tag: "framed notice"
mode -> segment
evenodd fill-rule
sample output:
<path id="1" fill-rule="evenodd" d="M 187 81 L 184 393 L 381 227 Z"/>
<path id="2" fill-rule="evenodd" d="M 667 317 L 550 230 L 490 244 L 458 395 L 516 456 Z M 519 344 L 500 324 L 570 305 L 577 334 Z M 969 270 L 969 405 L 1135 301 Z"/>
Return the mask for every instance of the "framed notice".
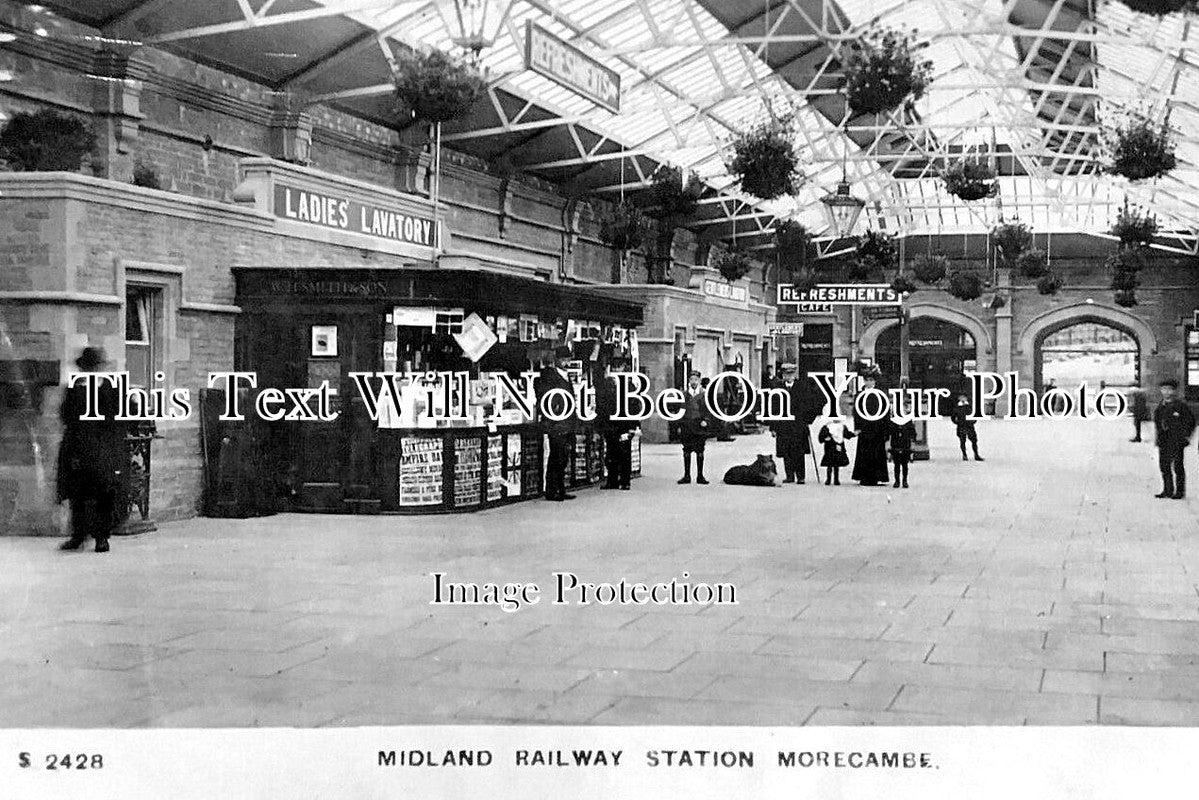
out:
<path id="1" fill-rule="evenodd" d="M 311 329 L 311 357 L 333 357 L 338 355 L 337 325 L 314 325 Z"/>

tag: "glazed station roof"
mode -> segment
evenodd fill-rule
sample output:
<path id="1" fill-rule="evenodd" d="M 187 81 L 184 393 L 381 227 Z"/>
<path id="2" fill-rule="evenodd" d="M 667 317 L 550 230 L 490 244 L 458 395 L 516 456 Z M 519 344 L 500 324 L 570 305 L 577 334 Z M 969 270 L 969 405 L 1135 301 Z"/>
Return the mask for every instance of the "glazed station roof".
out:
<path id="1" fill-rule="evenodd" d="M 1159 18 L 1136 13 L 1115 0 L 519 0 L 457 0 L 468 12 L 489 14 L 496 27 L 494 43 L 480 52 L 491 81 L 487 99 L 467 118 L 443 125 L 443 144 L 566 186 L 570 191 L 638 201 L 659 163 L 693 170 L 710 186 L 693 228 L 715 237 L 765 244 L 776 220 L 795 217 L 819 233 L 828 229 L 819 199 L 834 188 L 844 170 L 855 194 L 868 202 L 857 232 L 869 227 L 914 234 L 987 230 L 1001 216 L 1021 219 L 1039 230 L 1105 233 L 1125 200 L 1153 211 L 1169 235 L 1159 242 L 1195 253 L 1199 223 L 1199 56 L 1189 47 L 1193 17 L 1177 14 Z M 63 0 L 51 4 L 53 12 L 102 28 L 108 34 L 175 49 L 286 91 L 329 102 L 366 117 L 394 125 L 390 64 L 401 47 L 453 49 L 459 8 L 450 0 Z M 847 117 L 840 58 L 852 40 L 877 24 L 915 30 L 934 66 L 934 83 L 913 109 L 879 117 Z M 734 134 L 768 118 L 772 110 L 793 112 L 806 181 L 796 196 L 765 202 L 744 194 L 724 166 Z M 1170 124 L 1177 138 L 1178 167 L 1169 176 L 1137 185 L 1104 173 L 1102 131 L 1131 110 Z M 620 74 L 619 112 L 524 68 L 526 26 L 531 21 Z M 967 204 L 947 194 L 937 175 L 947 162 L 963 152 L 992 155 L 1000 173 L 998 197 Z"/>

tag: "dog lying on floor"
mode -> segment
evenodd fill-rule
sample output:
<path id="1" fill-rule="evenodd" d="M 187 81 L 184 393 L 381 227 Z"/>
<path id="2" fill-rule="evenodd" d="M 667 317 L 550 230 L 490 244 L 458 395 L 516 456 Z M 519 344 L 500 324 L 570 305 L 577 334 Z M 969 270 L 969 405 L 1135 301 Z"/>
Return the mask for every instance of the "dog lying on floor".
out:
<path id="1" fill-rule="evenodd" d="M 725 484 L 748 486 L 776 486 L 777 472 L 777 467 L 773 457 L 769 455 L 758 455 L 755 461 L 750 464 L 731 467 L 725 474 L 723 480 Z"/>

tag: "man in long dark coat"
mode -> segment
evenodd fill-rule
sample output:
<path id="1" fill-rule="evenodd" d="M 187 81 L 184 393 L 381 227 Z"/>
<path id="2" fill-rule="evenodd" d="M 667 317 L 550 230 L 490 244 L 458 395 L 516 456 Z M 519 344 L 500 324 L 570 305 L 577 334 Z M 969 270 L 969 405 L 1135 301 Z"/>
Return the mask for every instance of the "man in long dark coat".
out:
<path id="1" fill-rule="evenodd" d="M 856 448 L 852 479 L 858 481 L 863 486 L 871 486 L 886 485 L 889 481 L 886 446 L 890 424 L 888 419 L 869 420 L 859 415 L 855 409 L 854 416 L 858 439 Z M 864 388 L 875 388 L 876 376 L 866 375 Z"/>
<path id="2" fill-rule="evenodd" d="M 1157 498 L 1184 499 L 1186 489 L 1185 452 L 1196 425 L 1194 416 L 1187 404 L 1176 396 L 1178 385 L 1174 379 L 1165 379 L 1160 384 L 1162 401 L 1155 410 L 1154 416 L 1155 430 L 1155 443 L 1159 450 L 1159 464 L 1163 485 L 1162 493 L 1156 494 Z"/>
<path id="3" fill-rule="evenodd" d="M 542 428 L 548 437 L 549 445 L 546 467 L 544 498 L 553 501 L 575 500 L 575 495 L 566 493 L 565 471 L 569 462 L 569 455 L 574 443 L 575 420 L 574 416 L 561 420 L 552 420 L 544 414 L 544 398 L 552 390 L 561 389 L 572 395 L 575 391 L 566 371 L 573 354 L 569 347 L 561 346 L 555 350 L 555 365 L 542 369 L 534 385 L 541 411 Z M 552 401 L 552 407 L 558 408 L 558 401 Z"/>
<path id="4" fill-rule="evenodd" d="M 626 360 L 614 358 L 608 364 L 608 373 L 597 387 L 596 406 L 596 428 L 602 433 L 605 445 L 605 460 L 607 475 L 603 489 L 629 489 L 631 479 L 632 439 L 638 424 L 635 420 L 621 420 L 613 419 L 617 411 L 617 388 L 614 373 L 627 371 L 631 364 Z"/>
<path id="5" fill-rule="evenodd" d="M 810 426 L 820 414 L 821 410 L 814 395 L 814 388 L 806 378 L 798 380 L 796 366 L 792 363 L 783 363 L 780 368 L 781 378 L 774 386 L 788 392 L 790 411 L 787 419 L 769 423 L 776 440 L 776 455 L 783 460 L 785 475 L 783 483 L 805 484 L 806 474 L 805 458 L 811 451 Z"/>
<path id="6" fill-rule="evenodd" d="M 101 382 L 98 394 L 98 420 L 83 420 L 87 410 L 87 387 L 82 378 L 66 390 L 60 411 L 64 431 L 59 454 L 58 500 L 69 500 L 71 513 L 71 536 L 60 547 L 64 550 L 80 549 L 89 536 L 95 539 L 95 552 L 108 552 L 111 532 L 122 520 L 129 459 L 125 423 L 114 419 L 119 410 L 117 390 L 106 382 Z M 102 372 L 108 362 L 102 348 L 87 347 L 75 363 L 82 373 Z"/>

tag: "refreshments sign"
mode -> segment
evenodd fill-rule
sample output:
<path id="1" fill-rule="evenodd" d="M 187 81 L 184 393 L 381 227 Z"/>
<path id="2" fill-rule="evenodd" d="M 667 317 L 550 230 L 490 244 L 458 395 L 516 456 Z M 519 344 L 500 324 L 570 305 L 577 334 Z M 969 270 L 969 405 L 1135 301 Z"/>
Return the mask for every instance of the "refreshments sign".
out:
<path id="1" fill-rule="evenodd" d="M 283 183 L 276 183 L 274 187 L 274 213 L 278 217 L 298 222 L 426 247 L 433 247 L 435 243 L 435 226 L 432 218 L 418 216 L 340 196 L 303 189 Z"/>
<path id="2" fill-rule="evenodd" d="M 778 289 L 778 304 L 819 303 L 831 305 L 900 306 L 903 299 L 887 284 L 821 284 L 807 291 L 800 290 L 792 284 L 779 284 Z"/>
<path id="3" fill-rule="evenodd" d="M 614 113 L 620 113 L 620 75 L 530 20 L 526 25 L 526 45 L 525 62 L 528 69 L 554 81 Z"/>

